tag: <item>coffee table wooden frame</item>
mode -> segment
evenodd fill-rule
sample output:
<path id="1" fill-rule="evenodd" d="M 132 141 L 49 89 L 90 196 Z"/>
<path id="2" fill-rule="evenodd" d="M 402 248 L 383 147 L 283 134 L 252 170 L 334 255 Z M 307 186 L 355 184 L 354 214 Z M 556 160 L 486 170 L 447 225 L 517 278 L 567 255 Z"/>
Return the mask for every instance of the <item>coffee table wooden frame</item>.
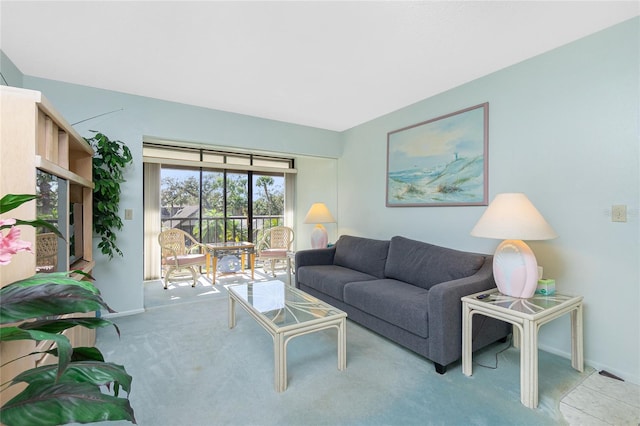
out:
<path id="1" fill-rule="evenodd" d="M 281 327 L 256 309 L 239 294 L 234 291 L 234 287 L 244 286 L 248 284 L 241 284 L 228 287 L 229 300 L 228 298 L 229 329 L 233 329 L 236 323 L 235 312 L 236 303 L 243 307 L 271 336 L 274 342 L 274 366 L 275 388 L 278 393 L 287 390 L 287 345 L 290 340 L 295 337 L 335 327 L 338 331 L 337 344 L 338 370 L 343 371 L 346 367 L 346 313 L 339 310 L 300 290 L 282 283 L 285 291 L 295 293 L 312 303 L 311 308 L 328 309 L 336 312 L 325 317 L 321 317 L 306 321 Z M 262 285 L 274 282 L 255 282 L 247 285 Z"/>

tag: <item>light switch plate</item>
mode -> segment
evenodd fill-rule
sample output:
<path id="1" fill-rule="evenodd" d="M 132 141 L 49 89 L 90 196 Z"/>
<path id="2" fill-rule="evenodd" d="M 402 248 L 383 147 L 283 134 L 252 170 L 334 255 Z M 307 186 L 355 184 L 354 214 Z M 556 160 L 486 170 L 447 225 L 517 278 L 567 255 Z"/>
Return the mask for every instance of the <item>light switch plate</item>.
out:
<path id="1" fill-rule="evenodd" d="M 133 209 L 125 209 L 124 219 L 127 220 L 132 220 L 133 218 Z"/>
<path id="2" fill-rule="evenodd" d="M 627 222 L 627 206 L 625 205 L 613 205 L 612 208 L 612 213 L 611 217 L 613 222 Z"/>

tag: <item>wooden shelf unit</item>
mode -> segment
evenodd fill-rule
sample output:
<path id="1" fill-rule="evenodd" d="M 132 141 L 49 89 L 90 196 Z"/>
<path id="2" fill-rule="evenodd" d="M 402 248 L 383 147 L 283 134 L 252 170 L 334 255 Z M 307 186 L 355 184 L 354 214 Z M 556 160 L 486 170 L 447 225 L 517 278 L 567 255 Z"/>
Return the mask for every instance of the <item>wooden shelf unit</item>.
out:
<path id="1" fill-rule="evenodd" d="M 59 250 L 66 250 L 66 270 L 80 269 L 90 274 L 94 264 L 92 253 L 92 171 L 93 151 L 90 146 L 53 107 L 40 92 L 0 85 L 0 197 L 9 194 L 36 194 L 36 169 L 65 180 L 67 189 L 63 194 L 66 199 L 57 199 L 68 207 L 73 202 L 82 204 L 82 227 L 81 231 L 82 258 L 76 260 L 71 265 L 69 261 L 69 243 L 59 246 Z M 36 274 L 36 254 L 21 252 L 13 256 L 10 265 L 0 266 L 0 287 Z M 35 355 L 2 367 L 0 376 L 4 382 L 25 370 L 47 362 L 46 358 Z M 34 350 L 36 346 L 32 341 L 0 342 L 0 358 L 4 362 Z M 92 346 L 95 342 L 95 331 L 76 327 L 65 332 L 74 346 Z M 36 202 L 32 201 L 0 216 L 2 219 L 13 218 L 32 220 L 36 219 Z M 21 239 L 31 242 L 34 252 L 36 251 L 36 233 L 34 228 L 20 225 Z M 0 405 L 16 395 L 19 389 L 0 391 Z M 69 216 L 58 222 L 59 228 L 63 235 L 70 235 Z M 47 350 L 52 342 L 43 342 L 37 346 L 38 350 Z M 77 275 L 76 279 L 82 279 L 82 275 Z M 65 257 L 62 251 L 59 256 Z"/>

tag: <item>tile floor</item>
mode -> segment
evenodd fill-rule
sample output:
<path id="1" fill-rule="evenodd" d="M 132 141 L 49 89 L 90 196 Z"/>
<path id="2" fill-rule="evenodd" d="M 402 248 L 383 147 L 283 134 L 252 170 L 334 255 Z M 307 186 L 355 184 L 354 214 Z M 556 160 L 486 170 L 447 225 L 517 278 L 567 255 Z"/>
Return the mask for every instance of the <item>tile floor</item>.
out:
<path id="1" fill-rule="evenodd" d="M 640 386 L 603 376 L 596 371 L 562 399 L 560 405 L 560 410 L 567 422 L 572 426 L 582 425 L 587 426 L 606 426 L 610 425 L 619 426 L 627 425 L 640 426 Z"/>

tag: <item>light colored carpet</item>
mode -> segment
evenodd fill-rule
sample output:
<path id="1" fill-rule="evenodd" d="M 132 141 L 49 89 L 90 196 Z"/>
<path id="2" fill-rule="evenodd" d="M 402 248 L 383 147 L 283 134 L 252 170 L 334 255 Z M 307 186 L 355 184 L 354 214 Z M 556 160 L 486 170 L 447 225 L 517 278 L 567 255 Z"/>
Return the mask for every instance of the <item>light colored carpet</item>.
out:
<path id="1" fill-rule="evenodd" d="M 337 371 L 336 330 L 328 330 L 292 339 L 288 347 L 288 388 L 283 394 L 274 391 L 273 340 L 245 311 L 238 307 L 236 329 L 228 329 L 226 284 L 244 280 L 237 276 L 222 279 L 220 284 L 213 286 L 207 280 L 194 287 L 177 285 L 164 291 L 160 282 L 145 283 L 146 312 L 135 316 L 113 318 L 123 334 L 120 340 L 111 328 L 99 329 L 97 345 L 109 361 L 123 364 L 133 377 L 131 400 L 139 425 L 476 425 L 552 425 L 565 423 L 558 407 L 561 397 L 592 373 L 592 369 L 580 373 L 572 369 L 569 360 L 540 351 L 539 408 L 531 411 L 520 403 L 519 374 L 519 352 L 512 348 L 498 355 L 499 365 L 495 370 L 474 366 L 473 377 L 462 375 L 460 363 L 454 364 L 444 376 L 436 374 L 432 363 L 350 321 L 347 326 L 347 370 Z M 474 355 L 474 360 L 484 364 L 494 364 L 496 355 L 506 344 L 496 344 Z M 272 279 L 267 276 L 255 277 L 261 279 Z"/>

